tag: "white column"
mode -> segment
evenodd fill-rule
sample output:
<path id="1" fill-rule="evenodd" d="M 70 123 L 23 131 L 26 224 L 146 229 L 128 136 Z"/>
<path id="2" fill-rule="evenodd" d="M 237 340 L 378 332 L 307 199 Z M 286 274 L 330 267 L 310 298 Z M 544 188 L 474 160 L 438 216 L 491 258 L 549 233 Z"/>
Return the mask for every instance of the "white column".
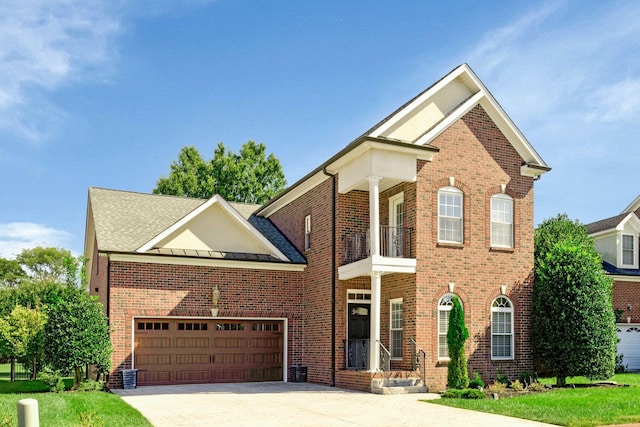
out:
<path id="1" fill-rule="evenodd" d="M 379 369 L 380 353 L 380 349 L 378 343 L 380 339 L 380 306 L 381 284 L 381 274 L 378 272 L 371 272 L 371 301 L 370 324 L 369 360 L 369 371 L 376 371 Z"/>
<path id="2" fill-rule="evenodd" d="M 376 256 L 380 255 L 380 231 L 379 208 L 379 182 L 381 177 L 373 175 L 368 177 L 369 185 L 369 198 L 370 220 L 370 252 L 371 256 Z"/>
<path id="3" fill-rule="evenodd" d="M 370 324 L 369 361 L 369 371 L 377 371 L 379 368 L 379 347 L 378 342 L 380 339 L 380 307 L 381 285 L 381 277 L 379 272 L 371 272 L 371 301 Z M 379 208 L 379 182 L 381 177 L 372 175 L 368 177 L 369 185 L 370 230 L 370 256 L 375 257 L 380 256 L 380 231 Z"/>

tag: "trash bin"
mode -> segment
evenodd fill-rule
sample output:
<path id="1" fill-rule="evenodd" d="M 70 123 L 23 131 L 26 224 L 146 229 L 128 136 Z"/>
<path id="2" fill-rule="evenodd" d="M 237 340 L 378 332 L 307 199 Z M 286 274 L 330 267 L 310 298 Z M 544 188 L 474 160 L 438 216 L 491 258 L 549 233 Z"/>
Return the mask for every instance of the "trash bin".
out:
<path id="1" fill-rule="evenodd" d="M 297 364 L 299 365 L 293 365 L 290 369 L 290 381 L 293 382 L 306 382 L 307 380 L 307 368 L 308 367 Z"/>
<path id="2" fill-rule="evenodd" d="M 135 389 L 137 386 L 137 369 L 121 369 L 122 376 L 123 388 L 126 389 Z"/>

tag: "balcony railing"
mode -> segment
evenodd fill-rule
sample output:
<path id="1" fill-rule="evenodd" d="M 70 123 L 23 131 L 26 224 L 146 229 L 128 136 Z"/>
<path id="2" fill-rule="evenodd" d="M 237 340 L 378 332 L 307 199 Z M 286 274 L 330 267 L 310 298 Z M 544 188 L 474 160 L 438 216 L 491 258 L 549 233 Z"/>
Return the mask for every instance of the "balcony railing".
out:
<path id="1" fill-rule="evenodd" d="M 413 229 L 411 228 L 384 226 L 380 226 L 380 255 L 386 257 L 409 258 L 414 258 L 413 249 Z M 344 238 L 343 264 L 352 263 L 366 258 L 371 255 L 370 244 L 370 234 L 368 229 L 367 231 L 354 233 Z"/>

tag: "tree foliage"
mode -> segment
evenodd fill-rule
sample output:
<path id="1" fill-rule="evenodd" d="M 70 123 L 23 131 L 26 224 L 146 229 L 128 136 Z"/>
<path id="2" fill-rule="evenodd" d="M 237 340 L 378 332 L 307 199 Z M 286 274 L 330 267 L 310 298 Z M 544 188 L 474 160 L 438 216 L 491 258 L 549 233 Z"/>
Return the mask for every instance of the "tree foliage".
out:
<path id="1" fill-rule="evenodd" d="M 82 368 L 88 365 L 96 365 L 99 371 L 107 371 L 110 367 L 110 357 L 112 350 L 109 333 L 109 326 L 102 305 L 94 300 L 82 290 L 71 288 L 66 288 L 63 293 L 63 297 L 56 303 L 50 306 L 48 312 L 48 321 L 45 328 L 45 363 L 54 369 L 66 373 L 74 371 L 74 386 L 82 380 Z"/>
<path id="2" fill-rule="evenodd" d="M 32 372 L 35 372 L 36 364 L 43 354 L 44 342 L 44 328 L 47 321 L 46 314 L 39 309 L 30 309 L 20 306 L 16 306 L 9 315 L 0 319 L 0 351 L 5 355 L 16 357 L 19 362 L 32 367 Z"/>
<path id="3" fill-rule="evenodd" d="M 450 388 L 463 389 L 467 387 L 468 383 L 467 361 L 464 347 L 466 341 L 469 337 L 469 333 L 465 323 L 464 312 L 458 297 L 452 297 L 452 308 L 449 314 L 449 322 L 447 334 L 447 341 L 450 360 L 448 364 L 448 374 L 447 383 Z"/>
<path id="4" fill-rule="evenodd" d="M 0 258 L 0 286 L 9 287 L 16 287 L 19 283 L 21 279 L 26 277 L 26 274 L 20 264 L 17 260 L 11 260 L 3 258 Z"/>
<path id="5" fill-rule="evenodd" d="M 21 253 L 16 256 L 16 260 L 25 272 L 28 279 L 33 282 L 44 282 L 65 284 L 69 286 L 76 286 L 80 269 L 80 261 L 74 257 L 69 250 L 52 247 L 39 247 L 24 249 Z"/>
<path id="6" fill-rule="evenodd" d="M 286 182 L 279 160 L 272 154 L 266 155 L 266 145 L 249 141 L 241 147 L 238 155 L 225 147 L 223 143 L 219 143 L 214 151 L 214 157 L 209 161 L 205 161 L 197 149 L 192 146 L 183 147 L 176 160 L 171 164 L 169 176 L 159 178 L 153 193 L 199 198 L 209 198 L 217 194 L 221 195 L 225 200 L 246 203 L 263 203 L 272 198 L 285 188 Z"/>
<path id="7" fill-rule="evenodd" d="M 612 301 L 612 281 L 603 271 L 600 257 L 584 226 L 563 214 L 543 222 L 535 232 L 535 274 L 533 296 L 533 321 L 532 336 L 536 358 L 555 374 L 559 385 L 563 385 L 567 377 L 580 375 L 595 379 L 608 379 L 614 374 L 617 336 Z"/>

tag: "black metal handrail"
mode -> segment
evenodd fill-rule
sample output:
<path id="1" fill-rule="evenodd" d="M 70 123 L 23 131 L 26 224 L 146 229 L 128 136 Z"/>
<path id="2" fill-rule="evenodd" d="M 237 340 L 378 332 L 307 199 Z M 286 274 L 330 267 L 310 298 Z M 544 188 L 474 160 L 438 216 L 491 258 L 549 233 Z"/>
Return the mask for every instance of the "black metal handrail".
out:
<path id="1" fill-rule="evenodd" d="M 395 227 L 383 225 L 380 228 L 380 255 L 385 257 L 414 258 L 413 249 L 413 229 L 404 227 Z M 370 233 L 368 229 L 367 231 L 353 233 L 344 237 L 343 264 L 355 262 L 366 258 L 371 254 L 370 245 Z"/>
<path id="2" fill-rule="evenodd" d="M 412 345 L 412 355 L 411 362 L 412 370 L 416 371 L 424 384 L 426 384 L 426 354 L 418 345 L 414 338 L 409 338 Z"/>

